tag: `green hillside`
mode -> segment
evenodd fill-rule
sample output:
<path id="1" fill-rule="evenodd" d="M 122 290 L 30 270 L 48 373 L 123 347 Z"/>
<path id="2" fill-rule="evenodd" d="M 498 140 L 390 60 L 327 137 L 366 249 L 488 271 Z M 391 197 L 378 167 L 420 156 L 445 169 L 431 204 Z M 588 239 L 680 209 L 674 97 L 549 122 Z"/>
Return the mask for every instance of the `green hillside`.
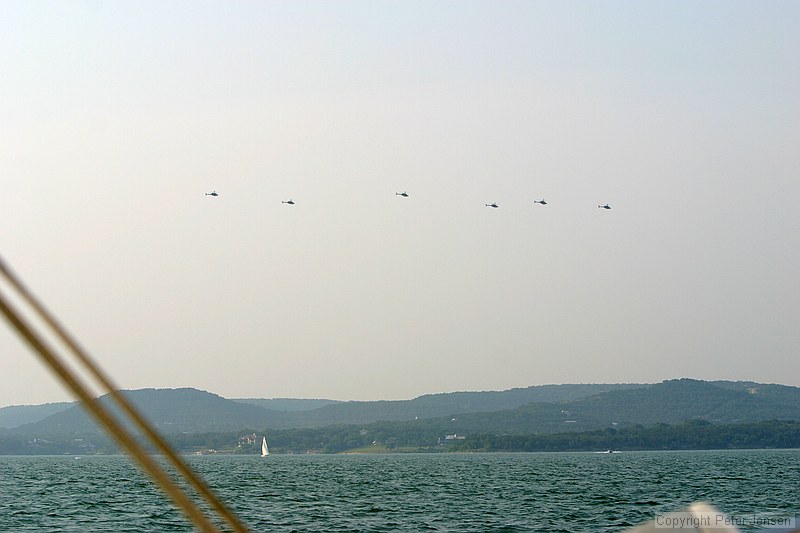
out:
<path id="1" fill-rule="evenodd" d="M 14 428 L 20 426 L 37 422 L 51 415 L 65 410 L 75 405 L 75 402 L 60 402 L 38 405 L 32 405 L 10 406 L 0 408 L 0 428 Z"/>
<path id="2" fill-rule="evenodd" d="M 453 444 L 450 449 L 456 451 L 508 451 L 521 452 L 566 451 L 637 450 L 684 450 L 778 448 L 800 448 L 800 422 L 790 421 L 769 421 L 732 424 L 713 424 L 703 421 L 694 420 L 672 425 L 662 424 L 646 427 L 639 425 L 619 430 L 599 430 L 575 433 L 560 433 L 540 435 L 475 435 Z"/>
<path id="3" fill-rule="evenodd" d="M 334 424 L 359 424 L 380 421 L 392 421 L 426 419 L 451 416 L 466 413 L 481 413 L 512 409 L 535 402 L 559 402 L 572 400 L 614 390 L 632 390 L 649 386 L 641 384 L 566 384 L 562 385 L 546 385 L 512 389 L 504 391 L 459 392 L 424 395 L 411 400 L 379 401 L 360 401 L 340 402 L 298 414 L 293 418 L 293 426 L 276 426 L 283 427 L 311 428 Z"/>
<path id="4" fill-rule="evenodd" d="M 739 387 L 729 382 L 717 383 L 686 379 L 668 381 L 641 388 L 622 390 L 614 390 L 575 400 L 555 403 L 533 403 L 513 409 L 489 413 L 471 413 L 437 421 L 442 428 L 463 434 L 485 432 L 520 434 L 551 433 L 569 431 L 583 431 L 613 427 L 624 427 L 638 424 L 679 423 L 689 420 L 703 420 L 715 423 L 757 422 L 767 420 L 800 420 L 800 388 L 774 385 L 759 385 L 757 392 L 752 392 L 750 387 Z"/>
<path id="5" fill-rule="evenodd" d="M 608 424 L 614 422 L 629 424 L 675 423 L 693 419 L 704 420 L 715 423 L 732 423 L 768 420 L 800 420 L 800 388 L 775 385 L 761 385 L 726 382 L 707 382 L 689 379 L 668 380 L 643 389 L 624 391 L 613 391 L 571 402 L 567 408 L 573 418 L 580 419 L 584 417 Z"/>
<path id="6" fill-rule="evenodd" d="M 260 398 L 235 398 L 231 401 L 254 405 L 273 411 L 294 412 L 308 411 L 329 405 L 342 402 L 337 400 L 321 399 L 305 399 L 283 398 L 264 399 Z"/>
<path id="7" fill-rule="evenodd" d="M 274 449 L 336 451 L 367 446 L 375 442 L 412 446 L 433 446 L 446 435 L 477 436 L 547 435 L 593 431 L 618 431 L 661 424 L 683 424 L 687 421 L 713 425 L 749 424 L 771 421 L 800 421 L 800 388 L 752 383 L 715 382 L 681 379 L 650 385 L 580 385 L 536 387 L 501 392 L 428 395 L 409 401 L 359 402 L 339 402 L 308 410 L 269 410 L 245 402 L 229 400 L 214 394 L 194 389 L 149 389 L 124 392 L 160 431 L 184 447 L 223 447 L 243 434 L 268 432 Z M 35 448 L 35 453 L 57 453 L 62 446 L 108 449 L 107 442 L 81 407 L 76 405 L 32 424 L 0 431 L 0 453 Z M 537 401 L 516 405 L 533 396 L 547 394 L 556 401 Z M 493 409 L 503 405 L 515 405 L 512 409 Z M 592 390 L 598 392 L 584 397 L 579 394 Z M 109 399 L 104 397 L 97 401 L 108 403 Z"/>
<path id="8" fill-rule="evenodd" d="M 158 430 L 165 434 L 188 432 L 195 433 L 237 430 L 242 428 L 263 427 L 269 418 L 279 419 L 288 415 L 282 413 L 272 412 L 256 406 L 232 401 L 211 393 L 190 388 L 179 389 L 146 389 L 122 392 Z M 99 430 L 81 405 L 76 405 L 66 410 L 50 416 L 38 422 L 17 428 L 14 432 L 41 436 L 82 435 L 98 434 Z M 118 413 L 117 407 L 107 394 L 98 400 L 113 412 Z"/>
<path id="9" fill-rule="evenodd" d="M 439 437 L 455 434 L 467 436 L 481 434 L 506 435 L 538 435 L 581 432 L 597 430 L 621 430 L 627 428 L 660 424 L 679 424 L 693 420 L 719 424 L 752 423 L 774 420 L 800 420 L 800 388 L 766 385 L 760 385 L 760 392 L 755 393 L 729 383 L 724 386 L 714 383 L 685 379 L 669 381 L 641 388 L 610 391 L 570 401 L 545 403 L 537 402 L 507 410 L 478 413 L 464 413 L 442 417 L 400 421 L 384 421 L 367 424 L 291 430 L 275 432 L 273 438 L 286 439 L 286 444 L 300 442 L 299 447 L 316 442 L 326 442 L 325 449 L 362 445 L 389 440 L 407 445 L 436 442 Z"/>
<path id="10" fill-rule="evenodd" d="M 220 432 L 245 428 L 315 428 L 335 424 L 365 424 L 380 421 L 427 419 L 451 416 L 469 412 L 488 412 L 518 407 L 530 402 L 559 401 L 587 396 L 603 391 L 632 390 L 647 385 L 617 384 L 609 385 L 589 384 L 536 386 L 505 391 L 444 393 L 421 396 L 412 400 L 359 402 L 338 402 L 330 400 L 279 399 L 275 400 L 261 399 L 228 400 L 215 394 L 190 388 L 172 389 L 146 389 L 123 392 L 163 433 L 187 432 L 192 433 Z M 98 431 L 81 406 L 76 404 L 67 409 L 25 426 L 17 428 L 22 432 L 47 435 L 96 433 Z M 115 408 L 107 396 L 98 400 Z"/>

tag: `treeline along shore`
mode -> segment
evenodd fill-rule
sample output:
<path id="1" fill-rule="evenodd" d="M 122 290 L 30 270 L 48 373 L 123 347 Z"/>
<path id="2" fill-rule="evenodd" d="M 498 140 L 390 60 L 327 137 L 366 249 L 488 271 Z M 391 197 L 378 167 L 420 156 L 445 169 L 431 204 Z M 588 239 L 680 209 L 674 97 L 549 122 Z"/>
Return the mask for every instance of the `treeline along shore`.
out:
<path id="1" fill-rule="evenodd" d="M 369 453 L 393 451 L 570 451 L 760 448 L 800 448 L 800 388 L 774 384 L 678 379 L 655 384 L 593 384 L 547 385 L 501 391 L 440 393 L 407 400 L 362 402 L 292 399 L 228 399 L 194 388 L 123 391 L 151 422 L 183 453 L 257 453 L 256 446 L 266 435 L 273 453 Z M 116 453 L 116 449 L 79 404 L 0 407 L 0 454 L 73 454 Z M 115 409 L 108 396 L 95 400 Z"/>
<path id="2" fill-rule="evenodd" d="M 638 426 L 617 430 L 612 428 L 578 433 L 564 433 L 545 435 L 476 435 L 454 444 L 451 449 L 460 451 L 515 452 L 627 450 L 647 451 L 654 450 L 682 450 L 788 448 L 800 448 L 800 422 L 788 421 L 772 421 L 744 424 L 716 425 L 700 420 L 694 420 L 678 425 L 659 424 L 648 427 Z"/>
<path id="3" fill-rule="evenodd" d="M 462 436 L 457 434 L 445 435 L 414 430 L 411 424 L 377 424 L 366 427 L 354 426 L 329 427 L 312 430 L 280 430 L 271 435 L 271 449 L 278 453 L 304 453 L 391 452 L 567 452 L 616 450 L 639 451 L 662 450 L 749 449 L 800 448 L 800 421 L 769 421 L 753 423 L 716 425 L 702 420 L 693 420 L 673 425 L 661 423 L 647 427 L 639 425 L 621 429 L 608 428 L 601 430 L 547 434 L 514 435 L 481 434 Z M 195 449 L 204 445 L 225 442 L 226 438 L 210 435 L 204 440 L 187 435 L 175 438 L 175 444 L 185 449 Z M 237 453 L 257 453 L 256 446 L 237 448 Z"/>
<path id="4" fill-rule="evenodd" d="M 757 449 L 800 448 L 800 421 L 769 421 L 754 423 L 716 425 L 705 421 L 693 420 L 673 425 L 661 423 L 647 427 L 639 425 L 621 429 L 610 428 L 591 431 L 548 434 L 514 435 L 479 434 L 467 436 L 446 435 L 408 430 L 408 424 L 388 423 L 363 426 L 332 426 L 323 428 L 280 430 L 270 434 L 270 446 L 272 453 L 345 453 L 352 452 L 371 453 L 410 452 L 435 453 L 458 452 L 569 452 L 615 450 L 632 451 L 666 450 Z M 114 454 L 119 452 L 107 439 L 98 436 L 91 440 L 70 438 L 29 440 L 20 436 L 1 436 L 0 441 L 0 455 Z M 258 454 L 257 439 L 251 438 L 264 432 L 234 432 L 182 434 L 168 436 L 171 442 L 181 453 Z"/>

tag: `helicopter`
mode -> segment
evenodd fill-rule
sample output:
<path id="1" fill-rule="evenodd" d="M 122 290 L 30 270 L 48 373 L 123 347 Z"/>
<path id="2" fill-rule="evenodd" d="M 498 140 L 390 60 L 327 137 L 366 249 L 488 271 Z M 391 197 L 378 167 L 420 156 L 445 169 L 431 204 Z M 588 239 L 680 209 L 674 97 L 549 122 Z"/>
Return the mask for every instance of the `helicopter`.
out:
<path id="1" fill-rule="evenodd" d="M 612 209 L 611 208 L 609 204 L 605 204 L 603 205 L 599 205 L 596 207 L 601 208 L 608 210 Z"/>
<path id="2" fill-rule="evenodd" d="M 495 203 L 491 203 L 493 204 L 485 204 L 485 206 L 494 208 L 498 208 L 500 206 Z"/>
<path id="3" fill-rule="evenodd" d="M 409 194 L 405 191 L 401 193 L 400 192 L 394 194 L 404 197 L 409 197 Z"/>
<path id="4" fill-rule="evenodd" d="M 547 202 L 543 199 L 539 200 L 535 200 L 534 203 L 536 204 L 547 205 Z"/>
<path id="5" fill-rule="evenodd" d="M 220 195 L 215 191 L 213 191 L 209 193 L 205 193 L 206 196 L 209 196 L 216 197 Z"/>
<path id="6" fill-rule="evenodd" d="M 283 201 L 280 203 L 285 204 L 293 205 L 296 203 L 291 199 L 287 201 Z"/>

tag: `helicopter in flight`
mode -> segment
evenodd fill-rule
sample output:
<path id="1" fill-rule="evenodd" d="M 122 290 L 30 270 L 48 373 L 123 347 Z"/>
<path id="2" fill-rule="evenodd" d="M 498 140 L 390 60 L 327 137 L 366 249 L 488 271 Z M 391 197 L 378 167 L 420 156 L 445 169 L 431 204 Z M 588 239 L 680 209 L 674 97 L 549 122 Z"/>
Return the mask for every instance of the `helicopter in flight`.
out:
<path id="1" fill-rule="evenodd" d="M 535 200 L 534 203 L 536 204 L 547 205 L 547 202 L 543 199 L 539 200 Z"/>
<path id="2" fill-rule="evenodd" d="M 280 203 L 285 204 L 293 205 L 296 203 L 291 199 L 287 200 L 289 201 L 283 201 Z"/>
<path id="3" fill-rule="evenodd" d="M 611 208 L 609 204 L 605 204 L 603 205 L 599 205 L 596 207 L 601 208 L 608 210 L 612 209 Z"/>
<path id="4" fill-rule="evenodd" d="M 494 208 L 498 208 L 499 206 L 498 204 L 494 203 L 490 204 L 485 204 L 485 206 Z"/>
<path id="5" fill-rule="evenodd" d="M 405 191 L 401 192 L 403 193 L 397 192 L 395 193 L 396 195 L 404 197 L 409 197 L 409 194 Z"/>
<path id="6" fill-rule="evenodd" d="M 219 195 L 215 190 L 209 193 L 205 193 L 206 196 L 210 196 L 215 197 L 219 196 Z"/>

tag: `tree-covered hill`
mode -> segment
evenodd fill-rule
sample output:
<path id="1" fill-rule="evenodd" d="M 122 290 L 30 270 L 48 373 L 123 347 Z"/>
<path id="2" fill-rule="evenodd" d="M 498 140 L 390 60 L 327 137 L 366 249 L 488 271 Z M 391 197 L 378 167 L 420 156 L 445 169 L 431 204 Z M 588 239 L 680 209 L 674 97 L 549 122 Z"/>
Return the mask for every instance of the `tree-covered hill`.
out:
<path id="1" fill-rule="evenodd" d="M 546 403 L 567 401 L 616 390 L 632 390 L 649 386 L 642 384 L 564 384 L 534 386 L 503 391 L 458 392 L 425 395 L 409 400 L 381 401 L 361 401 L 341 402 L 298 414 L 292 427 L 318 427 L 329 424 L 355 424 L 379 421 L 391 421 L 425 419 L 454 416 L 466 413 L 484 413 L 512 409 L 531 403 Z"/>
<path id="2" fill-rule="evenodd" d="M 269 399 L 259 398 L 231 398 L 236 402 L 255 405 L 269 410 L 283 412 L 298 412 L 307 411 L 333 404 L 342 403 L 338 400 L 320 399 L 273 398 Z"/>
<path id="3" fill-rule="evenodd" d="M 177 389 L 144 389 L 124 392 L 149 418 L 163 432 L 185 431 L 190 432 L 226 431 L 231 428 L 257 427 L 280 428 L 312 428 L 335 424 L 362 424 L 382 421 L 426 419 L 451 416 L 472 412 L 487 412 L 515 408 L 531 402 L 545 402 L 562 401 L 588 396 L 606 391 L 629 390 L 648 386 L 640 384 L 568 384 L 536 386 L 500 391 L 443 393 L 426 395 L 410 400 L 384 401 L 348 401 L 292 399 L 245 399 L 229 400 L 214 394 L 189 388 Z M 94 426 L 82 408 L 77 403 L 49 417 L 37 416 L 28 422 L 36 422 L 19 430 L 49 435 L 63 432 L 84 432 L 93 430 Z M 26 413 L 35 416 L 37 406 L 26 406 Z M 108 398 L 101 398 L 101 402 L 108 402 Z"/>
<path id="4" fill-rule="evenodd" d="M 333 430 L 347 436 L 348 442 L 389 439 L 427 442 L 449 434 L 529 435 L 625 428 L 638 425 L 675 424 L 690 420 L 701 420 L 721 424 L 758 422 L 768 420 L 800 420 L 800 388 L 748 383 L 715 382 L 681 379 L 650 385 L 579 385 L 535 387 L 492 393 L 456 393 L 424 396 L 413 400 L 393 402 L 339 402 L 308 410 L 271 410 L 194 389 L 146 389 L 124 393 L 166 435 L 207 434 L 226 432 L 269 432 L 280 439 L 279 430 L 286 430 L 307 443 L 322 442 L 321 436 Z M 32 424 L 0 431 L 2 435 L 50 439 L 68 436 L 79 438 L 100 434 L 81 406 L 77 405 Z M 552 401 L 536 401 L 520 404 L 531 397 L 548 397 Z M 598 391 L 582 398 L 581 392 Z M 105 397 L 98 401 L 109 403 Z M 559 394 L 558 387 L 566 387 Z"/>
<path id="5" fill-rule="evenodd" d="M 650 425 L 658 423 L 672 424 L 694 419 L 718 423 L 756 422 L 767 420 L 800 420 L 800 388 L 774 385 L 758 385 L 759 390 L 754 392 L 751 387 L 736 387 L 726 382 L 724 387 L 716 383 L 687 379 L 667 381 L 642 388 L 609 391 L 571 401 L 552 403 L 532 403 L 514 409 L 487 413 L 467 413 L 448 419 L 434 421 L 451 433 L 470 434 L 485 432 L 516 434 L 532 434 L 590 430 L 613 427 L 624 427 L 639 424 Z"/>
<path id="6" fill-rule="evenodd" d="M 487 412 L 471 412 L 416 420 L 396 421 L 398 430 L 444 435 L 449 434 L 467 435 L 481 433 L 508 434 L 541 434 L 584 431 L 608 428 L 620 428 L 661 423 L 674 424 L 690 420 L 704 420 L 717 423 L 757 422 L 767 420 L 800 420 L 800 388 L 762 385 L 760 392 L 753 393 L 745 388 L 726 386 L 695 380 L 682 379 L 667 381 L 646 387 L 607 391 L 591 396 L 570 401 L 530 403 L 516 408 Z"/>
<path id="7" fill-rule="evenodd" d="M 75 402 L 60 402 L 37 405 L 27 405 L 9 406 L 0 408 L 0 428 L 14 428 L 23 425 L 37 422 L 51 415 L 65 410 L 75 405 Z"/>
<path id="8" fill-rule="evenodd" d="M 158 430 L 165 434 L 190 432 L 194 433 L 236 430 L 247 427 L 264 427 L 267 420 L 271 418 L 278 419 L 288 416 L 284 413 L 271 412 L 257 406 L 232 401 L 211 393 L 190 388 L 178 389 L 146 389 L 122 392 Z M 13 432 L 48 437 L 60 435 L 74 435 L 81 436 L 98 433 L 99 430 L 80 403 L 68 409 L 50 416 L 38 422 L 16 428 Z M 106 395 L 97 400 L 117 414 L 117 408 L 110 396 Z"/>
<path id="9" fill-rule="evenodd" d="M 699 419 L 717 423 L 731 423 L 770 420 L 800 420 L 800 388 L 774 385 L 739 384 L 731 382 L 708 382 L 690 379 L 670 380 L 641 389 L 624 391 L 613 391 L 570 402 L 567 408 L 573 418 L 587 417 L 609 424 L 613 422 L 631 424 L 676 423 L 691 419 Z"/>
<path id="10" fill-rule="evenodd" d="M 645 450 L 697 450 L 720 449 L 787 448 L 800 448 L 800 422 L 788 421 L 769 421 L 735 424 L 713 424 L 704 421 L 694 420 L 678 424 L 658 424 L 646 427 L 638 425 L 618 430 L 608 429 L 574 433 L 561 433 L 541 435 L 475 435 L 453 444 L 450 449 L 454 451 L 479 451 L 492 452 L 503 451 L 526 452 L 557 451 Z"/>

